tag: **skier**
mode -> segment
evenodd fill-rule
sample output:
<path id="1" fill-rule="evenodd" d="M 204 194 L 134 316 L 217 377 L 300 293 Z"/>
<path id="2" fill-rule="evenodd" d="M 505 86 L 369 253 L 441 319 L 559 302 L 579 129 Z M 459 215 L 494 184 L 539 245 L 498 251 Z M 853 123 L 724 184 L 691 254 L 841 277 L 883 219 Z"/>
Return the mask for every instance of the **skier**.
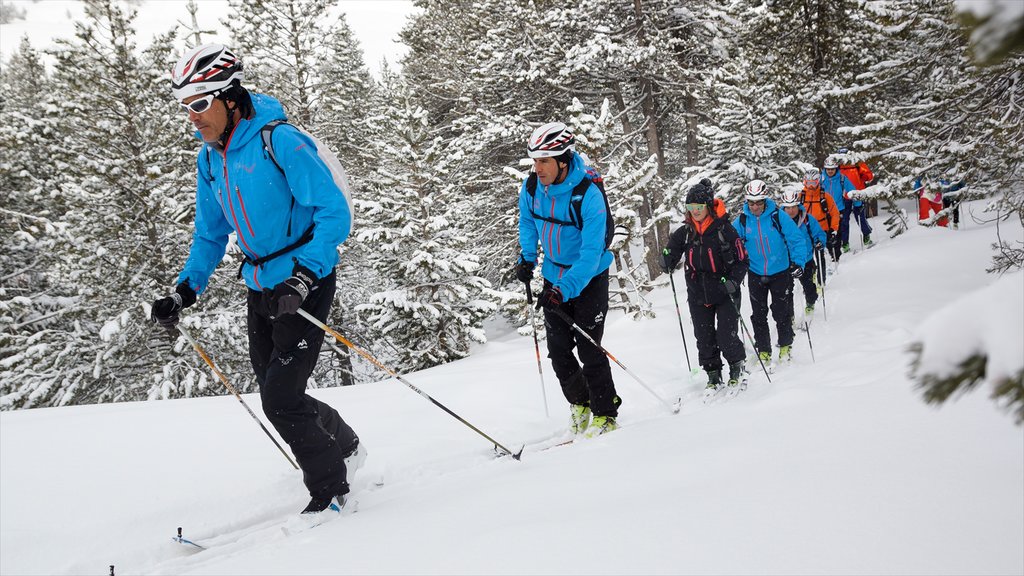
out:
<path id="1" fill-rule="evenodd" d="M 306 382 L 318 358 L 324 331 L 295 313 L 301 308 L 322 321 L 326 321 L 336 287 L 337 246 L 349 235 L 352 217 L 346 196 L 319 155 L 313 140 L 291 125 L 281 124 L 270 134 L 280 169 L 266 154 L 260 130 L 270 121 L 286 119 L 281 103 L 270 96 L 249 92 L 243 85 L 243 62 L 222 44 L 208 44 L 191 49 L 176 63 L 171 74 L 173 96 L 184 109 L 204 143 L 198 154 L 195 226 L 191 249 L 173 294 L 152 303 L 151 319 L 170 331 L 178 324 L 180 311 L 194 304 L 207 287 L 212 272 L 223 258 L 230 234 L 234 232 L 245 259 L 239 271 L 247 286 L 247 327 L 250 360 L 258 383 L 264 413 L 294 453 L 311 499 L 302 514 L 344 508 L 350 481 L 366 454 L 353 430 L 333 408 L 305 393 Z"/>
<path id="2" fill-rule="evenodd" d="M 941 185 L 935 186 L 927 176 L 920 176 L 915 181 L 913 186 L 914 190 L 919 196 L 919 220 L 923 221 L 928 219 L 932 213 L 938 213 L 942 210 L 944 205 L 943 194 L 943 189 Z M 948 218 L 943 216 L 936 221 L 937 226 L 948 227 Z"/>
<path id="3" fill-rule="evenodd" d="M 821 229 L 826 233 L 826 239 L 825 246 L 834 261 L 838 261 L 842 253 L 838 238 L 838 234 L 841 216 L 835 201 L 830 194 L 824 193 L 820 185 L 820 173 L 816 168 L 807 171 L 803 180 L 803 204 L 805 211 L 817 220 Z"/>
<path id="4" fill-rule="evenodd" d="M 740 302 L 740 286 L 748 270 L 748 261 L 746 251 L 735 230 L 719 209 L 721 202 L 715 198 L 710 187 L 710 181 L 705 180 L 691 188 L 686 197 L 686 222 L 672 233 L 661 260 L 662 269 L 669 274 L 683 259 L 688 303 L 698 350 L 698 362 L 708 375 L 707 389 L 716 390 L 722 387 L 722 355 L 729 366 L 729 387 L 736 387 L 744 375 L 744 347 L 738 335 L 738 313 Z"/>
<path id="5" fill-rule="evenodd" d="M 749 269 L 748 274 L 755 348 L 761 360 L 766 363 L 771 361 L 770 331 L 767 319 L 769 307 L 768 300 L 771 295 L 771 311 L 777 327 L 779 348 L 778 357 L 782 363 L 791 360 L 791 347 L 794 339 L 793 322 L 793 279 L 803 275 L 803 266 L 811 256 L 810 244 L 806 236 L 800 232 L 791 218 L 779 211 L 775 203 L 770 199 L 767 185 L 762 180 L 753 180 L 745 186 L 746 203 L 741 214 L 732 222 L 749 255 Z"/>
<path id="6" fill-rule="evenodd" d="M 824 163 L 823 171 L 820 177 L 822 189 L 832 196 L 841 214 L 839 230 L 839 242 L 843 253 L 850 252 L 849 239 L 849 220 L 852 208 L 852 202 L 848 194 L 856 189 L 847 177 L 840 173 L 838 160 L 833 156 L 829 156 Z"/>
<path id="7" fill-rule="evenodd" d="M 548 356 L 570 407 L 572 433 L 593 437 L 614 430 L 621 399 L 617 396 L 607 356 L 571 327 L 559 311 L 601 344 L 609 298 L 609 269 L 613 256 L 607 249 L 609 215 L 600 176 L 586 165 L 581 155 L 575 152 L 575 137 L 563 122 L 552 122 L 537 128 L 528 140 L 527 153 L 534 162 L 534 172 L 522 185 L 519 194 L 519 240 L 521 252 L 515 268 L 517 279 L 527 283 L 532 279 L 538 255 L 537 246 L 540 241 L 545 256 L 542 268 L 544 287 L 538 298 L 537 307 L 543 308 L 547 333 Z M 573 347 L 578 349 L 579 362 L 573 352 Z"/>
<path id="8" fill-rule="evenodd" d="M 781 193 L 779 204 L 785 214 L 789 216 L 797 226 L 807 237 L 812 246 L 812 251 L 803 267 L 803 271 L 799 276 L 799 280 L 802 286 L 805 298 L 805 319 L 813 314 L 818 295 L 815 283 L 816 266 L 814 258 L 814 251 L 823 249 L 827 237 L 815 218 L 809 217 L 802 204 L 800 191 L 794 190 L 788 190 Z"/>
<path id="9" fill-rule="evenodd" d="M 956 230 L 959 226 L 960 216 L 960 212 L 959 208 L 961 203 L 960 192 L 966 185 L 965 181 L 961 180 L 955 183 L 943 177 L 939 182 L 941 193 L 943 210 L 951 208 L 952 218 L 952 229 Z"/>
<path id="10" fill-rule="evenodd" d="M 848 178 L 856 191 L 862 190 L 873 181 L 874 177 L 873 173 L 865 162 L 859 161 L 854 164 L 840 163 L 840 173 Z M 852 211 L 853 218 L 858 222 L 861 230 L 864 246 L 872 246 L 870 235 L 873 230 L 867 220 L 867 208 L 862 201 L 854 199 L 851 203 L 853 207 L 847 208 Z M 848 148 L 839 148 L 838 153 L 840 160 L 844 160 L 848 152 Z"/>

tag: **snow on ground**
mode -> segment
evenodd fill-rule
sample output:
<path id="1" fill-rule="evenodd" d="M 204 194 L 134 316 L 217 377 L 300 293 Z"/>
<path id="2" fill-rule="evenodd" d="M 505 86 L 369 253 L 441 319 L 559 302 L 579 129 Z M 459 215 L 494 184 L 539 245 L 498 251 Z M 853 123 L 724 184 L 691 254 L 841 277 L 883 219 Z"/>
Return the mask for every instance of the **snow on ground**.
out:
<path id="1" fill-rule="evenodd" d="M 311 392 L 335 406 L 354 427 L 371 454 L 356 483 L 357 513 L 287 537 L 279 526 L 308 500 L 296 473 L 232 396 L 0 412 L 0 574 L 102 574 L 112 565 L 122 574 L 1024 574 L 1024 432 L 988 398 L 985 387 L 938 408 L 925 405 L 908 378 L 907 342 L 930 312 L 966 292 L 993 284 L 997 278 L 985 273 L 995 228 L 968 222 L 965 231 L 916 228 L 892 241 L 877 231 L 878 247 L 845 257 L 826 287 L 827 323 L 820 309 L 811 326 L 816 361 L 811 360 L 805 333 L 797 332 L 794 364 L 777 370 L 770 385 L 756 372 L 746 393 L 729 402 L 705 406 L 699 396 L 703 375 L 688 383 L 672 295 L 667 287 L 653 294 L 658 318 L 638 323 L 612 314 L 606 332 L 606 348 L 662 396 L 685 395 L 682 413 L 672 416 L 644 389 L 613 365 L 622 404 L 619 432 L 544 452 L 528 445 L 521 462 L 495 458 L 487 441 L 396 381 Z M 567 426 L 566 407 L 545 359 L 549 419 L 544 417 L 532 341 L 506 331 L 463 361 L 408 375 L 408 380 L 508 447 L 556 438 Z M 192 538 L 220 545 L 198 553 L 170 540 L 178 525 Z M 259 397 L 247 394 L 245 401 L 259 414 Z M 696 358 L 692 333 L 686 334 L 692 358 Z"/>

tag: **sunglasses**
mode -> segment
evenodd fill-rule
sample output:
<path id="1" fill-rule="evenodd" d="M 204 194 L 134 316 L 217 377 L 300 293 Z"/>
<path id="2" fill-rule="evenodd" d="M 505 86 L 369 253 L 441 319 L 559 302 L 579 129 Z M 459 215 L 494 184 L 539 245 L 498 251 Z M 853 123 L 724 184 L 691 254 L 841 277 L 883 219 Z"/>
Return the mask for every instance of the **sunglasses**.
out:
<path id="1" fill-rule="evenodd" d="M 213 94 L 208 94 L 189 103 L 180 103 L 181 107 L 185 110 L 186 113 L 193 112 L 197 114 L 201 114 L 209 110 L 215 97 Z"/>
<path id="2" fill-rule="evenodd" d="M 765 205 L 765 200 L 750 200 L 749 202 L 748 200 L 748 205 L 753 206 Z"/>
<path id="3" fill-rule="evenodd" d="M 693 211 L 707 208 L 707 205 L 702 203 L 686 203 L 685 206 L 686 210 Z"/>

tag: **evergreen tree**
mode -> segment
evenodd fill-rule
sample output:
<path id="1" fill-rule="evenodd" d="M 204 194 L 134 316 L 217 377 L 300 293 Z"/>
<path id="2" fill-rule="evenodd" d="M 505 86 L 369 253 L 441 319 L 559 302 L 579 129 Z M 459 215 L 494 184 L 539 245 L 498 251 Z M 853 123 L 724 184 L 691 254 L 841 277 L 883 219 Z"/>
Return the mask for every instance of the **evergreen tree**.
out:
<path id="1" fill-rule="evenodd" d="M 382 277 L 390 279 L 390 283 L 371 297 L 370 302 L 359 307 L 370 325 L 398 347 L 398 357 L 394 359 L 402 371 L 417 370 L 467 356 L 470 342 L 486 341 L 481 323 L 496 310 L 489 283 L 477 274 L 481 259 L 467 251 L 468 239 L 457 227 L 457 203 L 452 201 L 449 169 L 458 162 L 458 156 L 441 137 L 434 135 L 427 121 L 427 112 L 410 101 L 406 87 L 390 86 L 388 113 L 380 119 L 380 132 L 390 137 L 381 141 L 378 156 L 387 170 L 378 172 L 373 182 L 374 200 L 364 200 L 363 204 L 376 224 L 359 231 L 360 241 L 374 243 L 377 249 L 371 261 Z"/>

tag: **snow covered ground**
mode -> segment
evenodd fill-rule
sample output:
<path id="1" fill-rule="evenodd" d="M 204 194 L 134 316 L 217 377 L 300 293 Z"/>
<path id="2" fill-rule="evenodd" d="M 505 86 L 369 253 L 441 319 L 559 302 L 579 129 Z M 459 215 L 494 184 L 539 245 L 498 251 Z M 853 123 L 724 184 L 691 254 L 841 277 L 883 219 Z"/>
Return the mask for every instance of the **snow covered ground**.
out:
<path id="1" fill-rule="evenodd" d="M 394 380 L 340 389 L 316 389 L 313 394 L 335 406 L 354 427 L 371 454 L 357 481 L 358 513 L 287 537 L 278 525 L 307 502 L 299 476 L 232 397 L 0 412 L 0 574 L 106 574 L 111 564 L 121 574 L 1024 574 L 1024 432 L 979 389 L 938 408 L 926 406 L 908 379 L 907 343 L 931 310 L 997 280 L 986 273 L 995 226 L 968 222 L 965 231 L 915 228 L 893 241 L 878 230 L 878 247 L 845 257 L 826 291 L 828 322 L 819 311 L 811 327 L 816 362 L 812 362 L 805 333 L 798 331 L 793 365 L 778 369 L 771 384 L 755 372 L 749 391 L 729 402 L 705 406 L 700 400 L 701 379 L 688 383 L 672 295 L 667 287 L 654 294 L 658 319 L 636 322 L 613 315 L 606 331 L 606 347 L 661 395 L 686 397 L 680 415 L 669 415 L 650 394 L 613 365 L 621 397 L 621 430 L 601 438 L 543 451 L 528 445 L 521 462 L 493 458 L 490 445 L 475 433 Z M 468 359 L 407 376 L 408 380 L 508 447 L 553 439 L 566 428 L 566 407 L 545 359 L 550 418 L 545 418 L 531 340 L 508 333 L 495 337 Z M 221 545 L 197 552 L 170 540 L 179 525 L 188 537 Z M 248 395 L 245 401 L 259 414 L 259 397 Z"/>

